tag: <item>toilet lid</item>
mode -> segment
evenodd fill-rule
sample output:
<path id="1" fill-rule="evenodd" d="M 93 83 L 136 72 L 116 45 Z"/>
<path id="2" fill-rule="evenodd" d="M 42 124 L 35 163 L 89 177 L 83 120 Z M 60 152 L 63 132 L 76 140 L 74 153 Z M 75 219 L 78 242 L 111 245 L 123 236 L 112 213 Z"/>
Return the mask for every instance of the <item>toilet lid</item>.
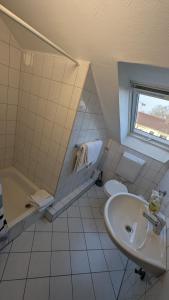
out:
<path id="1" fill-rule="evenodd" d="M 106 182 L 104 186 L 105 192 L 106 192 L 110 195 L 112 196 L 118 193 L 127 193 L 128 191 L 127 187 L 123 184 L 115 180 L 110 180 Z"/>

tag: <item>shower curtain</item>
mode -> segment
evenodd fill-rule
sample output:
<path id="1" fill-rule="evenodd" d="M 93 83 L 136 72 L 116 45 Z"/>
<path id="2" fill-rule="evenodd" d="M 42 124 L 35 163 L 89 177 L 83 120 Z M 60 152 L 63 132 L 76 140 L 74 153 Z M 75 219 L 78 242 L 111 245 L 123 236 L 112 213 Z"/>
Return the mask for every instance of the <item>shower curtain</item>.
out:
<path id="1" fill-rule="evenodd" d="M 6 220 L 4 216 L 3 200 L 2 188 L 2 184 L 0 182 L 0 242 L 8 237 L 6 236 L 8 235 L 6 235 L 8 231 L 7 221 Z"/>

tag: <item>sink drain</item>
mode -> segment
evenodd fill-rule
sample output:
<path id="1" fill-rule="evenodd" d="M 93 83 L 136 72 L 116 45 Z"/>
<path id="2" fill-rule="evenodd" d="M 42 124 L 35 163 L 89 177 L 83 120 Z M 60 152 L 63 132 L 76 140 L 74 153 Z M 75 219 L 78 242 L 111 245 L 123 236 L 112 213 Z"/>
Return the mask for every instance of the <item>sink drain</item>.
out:
<path id="1" fill-rule="evenodd" d="M 131 226 L 127 225 L 126 224 L 125 229 L 128 233 L 131 233 L 133 231 Z"/>

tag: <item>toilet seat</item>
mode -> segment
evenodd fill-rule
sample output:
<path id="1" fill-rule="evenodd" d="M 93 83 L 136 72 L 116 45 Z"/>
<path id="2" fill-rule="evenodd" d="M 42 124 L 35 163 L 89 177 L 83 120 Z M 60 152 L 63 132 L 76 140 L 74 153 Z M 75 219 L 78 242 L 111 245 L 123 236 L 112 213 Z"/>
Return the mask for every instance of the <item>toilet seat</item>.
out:
<path id="1" fill-rule="evenodd" d="M 105 192 L 109 197 L 114 195 L 118 193 L 128 193 L 128 191 L 127 187 L 123 184 L 116 180 L 110 180 L 106 182 L 104 186 L 104 190 Z"/>

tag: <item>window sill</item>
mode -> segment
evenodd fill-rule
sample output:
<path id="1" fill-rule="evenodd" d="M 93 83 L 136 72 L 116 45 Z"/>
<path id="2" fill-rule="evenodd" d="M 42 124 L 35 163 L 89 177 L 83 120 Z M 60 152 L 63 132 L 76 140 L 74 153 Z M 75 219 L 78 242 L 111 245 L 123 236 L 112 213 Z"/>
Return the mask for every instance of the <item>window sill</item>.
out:
<path id="1" fill-rule="evenodd" d="M 156 160 L 162 162 L 160 163 L 165 163 L 169 161 L 169 150 L 164 148 L 163 150 L 162 148 L 152 144 L 147 141 L 141 139 L 136 137 L 135 135 L 131 136 L 127 136 L 123 143 L 122 144 L 134 150 L 152 158 Z"/>

